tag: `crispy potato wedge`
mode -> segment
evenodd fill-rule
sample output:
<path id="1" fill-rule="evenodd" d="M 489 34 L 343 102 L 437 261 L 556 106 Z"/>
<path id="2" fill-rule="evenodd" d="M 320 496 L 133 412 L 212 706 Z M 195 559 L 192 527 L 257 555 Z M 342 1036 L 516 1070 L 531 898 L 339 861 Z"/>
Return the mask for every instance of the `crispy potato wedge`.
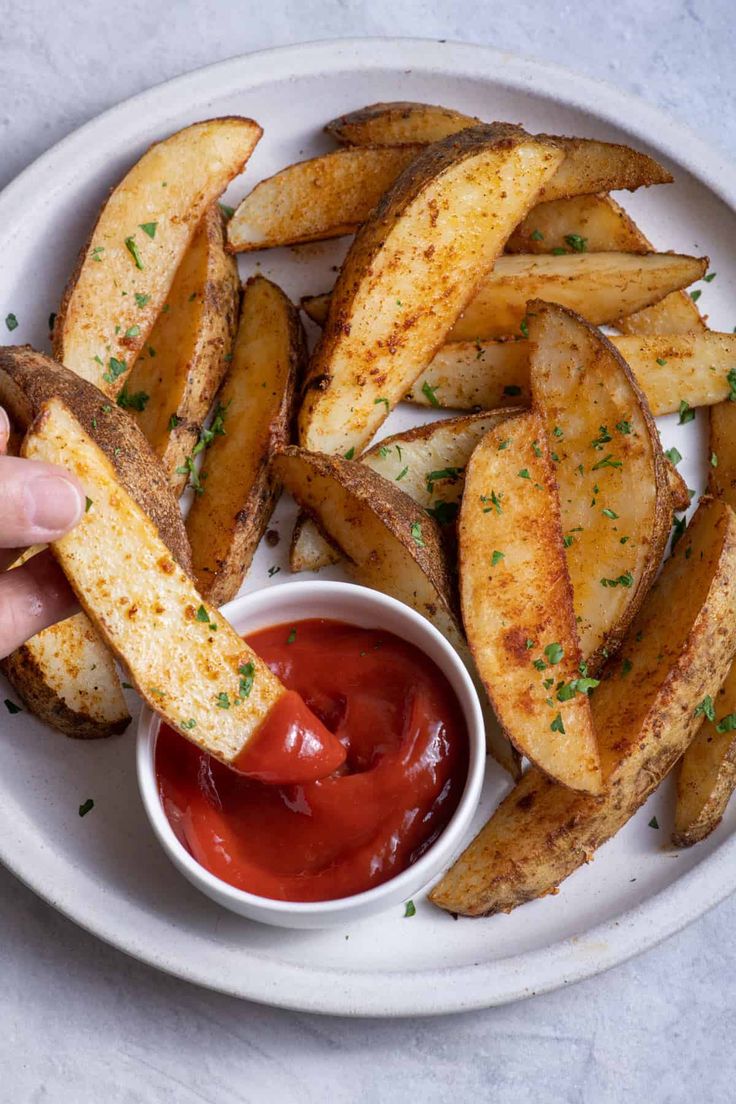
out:
<path id="1" fill-rule="evenodd" d="M 44 723 L 70 737 L 80 739 L 102 738 L 124 732 L 131 719 L 112 656 L 85 613 L 80 613 L 45 629 L 0 662 L 0 668 L 32 714 Z"/>
<path id="2" fill-rule="evenodd" d="M 716 696 L 736 649 L 736 519 L 729 507 L 712 500 L 702 502 L 686 534 L 667 563 L 627 634 L 621 660 L 612 661 L 590 702 L 597 732 L 606 791 L 602 799 L 578 794 L 547 778 L 538 768 L 532 767 L 498 808 L 484 828 L 431 893 L 432 902 L 452 912 L 475 916 L 511 910 L 526 901 L 549 894 L 628 821 L 683 754 L 701 721 L 696 706 L 709 695 Z M 625 669 L 626 689 L 620 684 Z"/>
<path id="3" fill-rule="evenodd" d="M 400 489 L 428 512 L 442 525 L 452 524 L 457 516 L 464 479 L 464 470 L 474 448 L 485 433 L 518 411 L 513 408 L 509 410 L 489 411 L 464 417 L 433 422 L 383 439 L 363 454 L 359 460 L 390 482 L 400 484 Z M 295 528 L 290 553 L 291 571 L 315 570 L 339 560 L 339 553 L 319 531 L 315 522 L 308 518 L 300 518 Z"/>
<path id="4" fill-rule="evenodd" d="M 722 499 L 736 511 L 736 401 L 726 401 L 712 407 L 710 411 L 710 448 L 709 489 L 710 493 Z M 734 378 L 733 391 L 736 395 L 736 378 Z"/>
<path id="5" fill-rule="evenodd" d="M 213 203 L 207 210 L 178 268 L 165 305 L 117 401 L 131 411 L 161 463 L 176 494 L 182 494 L 188 475 L 177 473 L 196 444 L 202 426 L 226 369 L 236 330 L 240 295 L 240 283 L 235 259 L 225 252 L 223 216 L 218 205 Z"/>
<path id="6" fill-rule="evenodd" d="M 389 146 L 413 143 L 429 144 L 456 133 L 460 130 L 478 125 L 482 121 L 454 110 L 435 105 L 399 101 L 373 104 L 348 113 L 329 122 L 324 131 L 342 145 L 355 146 Z"/>
<path id="7" fill-rule="evenodd" d="M 543 298 L 574 310 L 596 325 L 616 322 L 621 316 L 638 311 L 702 277 L 708 268 L 708 259 L 674 254 L 656 254 L 638 255 L 613 252 L 560 255 L 512 255 L 499 257 L 492 270 L 483 280 L 471 301 L 447 334 L 447 341 L 473 341 L 518 334 L 526 316 L 526 302 L 533 298 Z M 301 306 L 313 321 L 323 325 L 330 309 L 330 293 L 302 298 Z"/>
<path id="8" fill-rule="evenodd" d="M 120 483 L 111 463 L 60 398 L 47 401 L 26 435 L 21 453 L 29 458 L 60 464 L 77 475 L 92 503 L 79 525 L 51 546 L 81 603 L 111 648 L 127 667 L 140 696 L 182 735 L 227 764 L 242 751 L 285 688 L 214 607 L 206 608 L 190 579 L 173 558 L 152 522 Z M 225 694 L 228 706 L 221 705 Z"/>
<path id="9" fill-rule="evenodd" d="M 54 326 L 53 345 L 55 358 L 114 398 L 126 380 L 165 303 L 178 267 L 206 210 L 243 169 L 262 133 L 258 124 L 247 118 L 228 117 L 196 123 L 151 146 L 111 193 L 81 254 L 65 291 Z"/>
<path id="10" fill-rule="evenodd" d="M 596 682 L 580 678 L 581 653 L 575 618 L 572 587 L 566 561 L 554 467 L 542 418 L 531 410 L 504 422 L 485 436 L 473 451 L 467 469 L 459 523 L 460 592 L 464 627 L 479 672 L 498 717 L 512 744 L 548 775 L 569 788 L 598 795 L 602 789 L 600 765 L 587 693 Z"/>
<path id="11" fill-rule="evenodd" d="M 319 527 L 345 555 L 349 572 L 361 583 L 398 598 L 431 621 L 462 656 L 481 692 L 482 687 L 459 623 L 455 600 L 437 523 L 408 496 L 365 464 L 290 447 L 275 456 L 273 463 L 277 476 L 305 512 L 319 523 Z M 495 719 L 486 714 L 486 731 L 489 751 L 515 778 L 520 776 L 520 758 L 495 723 Z"/>
<path id="12" fill-rule="evenodd" d="M 642 243 L 642 235 L 626 211 L 609 196 L 604 194 L 584 194 L 537 204 L 510 237 L 506 247 L 507 253 L 546 254 L 558 249 L 569 253 L 582 252 L 605 252 L 614 251 L 638 253 L 651 252 L 651 246 Z"/>
<path id="13" fill-rule="evenodd" d="M 556 464 L 562 520 L 582 652 L 593 672 L 600 667 L 605 654 L 614 653 L 659 569 L 671 523 L 671 504 L 661 443 L 646 401 L 625 361 L 605 337 L 581 318 L 557 305 L 534 301 L 529 303 L 529 327 L 532 392 L 544 420 Z"/>
<path id="14" fill-rule="evenodd" d="M 184 569 L 191 572 L 190 549 L 181 513 L 164 473 L 140 430 L 122 409 L 107 400 L 97 388 L 44 355 L 26 347 L 0 348 L 0 404 L 6 408 L 15 427 L 24 432 L 47 400 L 59 394 L 112 463 L 123 486 L 151 517 L 161 536 Z M 102 638 L 83 612 L 35 635 L 3 662 L 3 670 L 32 713 L 45 723 L 74 738 L 108 737 L 124 730 L 130 719 L 113 659 Z"/>
<path id="15" fill-rule="evenodd" d="M 228 247 L 233 253 L 328 239 L 352 233 L 368 216 L 382 195 L 390 188 L 406 166 L 422 151 L 421 145 L 388 149 L 346 148 L 291 165 L 255 186 L 238 207 L 228 225 Z"/>
<path id="16" fill-rule="evenodd" d="M 678 411 L 683 398 L 693 408 L 722 402 L 731 392 L 729 376 L 736 362 L 736 335 L 705 331 L 682 335 L 613 336 L 609 339 L 629 365 L 655 416 Z M 450 342 L 442 346 L 429 366 L 416 380 L 406 398 L 416 405 L 466 410 L 489 409 L 530 401 L 528 346 L 524 340 L 497 340 Z"/>
<path id="17" fill-rule="evenodd" d="M 691 496 L 690 491 L 685 480 L 678 471 L 674 463 L 665 455 L 666 475 L 670 497 L 671 509 L 676 512 L 683 512 L 687 510 L 691 503 Z"/>
<path id="18" fill-rule="evenodd" d="M 714 720 L 705 719 L 685 753 L 679 768 L 674 830 L 672 840 L 676 847 L 687 847 L 701 841 L 714 831 L 721 821 L 736 784 L 736 663 L 733 663 L 720 690 L 713 700 Z"/>
<path id="19" fill-rule="evenodd" d="M 421 144 L 378 144 L 374 146 L 352 145 L 290 166 L 258 184 L 238 208 L 228 228 L 229 247 L 236 252 L 328 239 L 355 232 L 405 168 L 426 147 Z M 625 146 L 616 146 L 591 140 L 539 135 L 541 141 L 555 143 L 565 154 L 564 162 L 539 193 L 545 207 L 555 201 L 620 188 L 634 189 L 644 185 L 670 182 L 671 175 L 650 158 Z M 500 136 L 520 138 L 526 135 L 522 128 L 511 124 L 489 123 Z M 524 222 L 535 220 L 535 209 Z M 543 211 L 541 221 L 549 221 L 549 216 Z M 599 198 L 592 194 L 591 208 Z M 480 124 L 467 122 L 462 129 Z M 626 245 L 603 247 L 625 249 Z M 438 139 L 447 139 L 447 135 L 438 134 Z M 456 128 L 449 137 L 459 134 Z"/>
<path id="20" fill-rule="evenodd" d="M 281 290 L 262 276 L 251 278 L 244 289 L 241 320 L 230 366 L 217 397 L 217 408 L 222 412 L 224 434 L 215 436 L 205 453 L 196 496 L 185 524 L 191 542 L 195 581 L 204 596 L 218 607 L 236 596 L 281 490 L 270 469 L 271 454 L 289 442 L 297 377 L 301 374 L 306 358 L 306 345 L 299 314 Z"/>
<path id="21" fill-rule="evenodd" d="M 622 189 L 633 190 L 639 187 L 671 182 L 673 178 L 669 171 L 649 156 L 624 145 L 601 142 L 596 140 L 545 135 L 537 135 L 543 139 L 554 139 L 565 149 L 566 159 L 559 174 L 544 187 L 544 198 L 549 201 L 586 192 L 595 193 Z M 327 124 L 325 130 L 343 145 L 391 146 L 407 142 L 432 143 L 479 124 L 477 119 L 452 110 L 432 105 L 399 102 L 373 105 L 345 115 Z M 523 134 L 522 128 L 511 124 L 490 124 L 505 126 Z"/>
<path id="22" fill-rule="evenodd" d="M 437 350 L 457 314 L 463 309 L 514 227 L 532 205 L 541 185 L 560 164 L 562 153 L 551 145 L 521 138 L 499 139 L 493 128 L 478 127 L 427 148 L 402 175 L 364 225 L 347 255 L 333 294 L 329 315 L 320 341 L 312 357 L 299 416 L 300 441 L 305 448 L 341 454 L 364 446 Z"/>

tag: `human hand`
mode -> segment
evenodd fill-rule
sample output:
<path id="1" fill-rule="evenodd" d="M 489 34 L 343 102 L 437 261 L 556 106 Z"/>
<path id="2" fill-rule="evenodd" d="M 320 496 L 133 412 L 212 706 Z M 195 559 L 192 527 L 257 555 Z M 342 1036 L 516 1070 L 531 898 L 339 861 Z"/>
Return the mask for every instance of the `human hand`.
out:
<path id="1" fill-rule="evenodd" d="M 6 455 L 10 428 L 6 412 L 0 406 L 0 572 L 0 658 L 6 656 L 26 640 L 50 625 L 71 615 L 77 607 L 76 599 L 61 570 L 48 549 L 34 556 L 25 564 L 10 571 L 4 570 L 23 548 L 36 544 L 44 544 L 56 539 L 78 523 L 84 512 L 85 498 L 80 484 L 72 474 L 54 465 Z"/>

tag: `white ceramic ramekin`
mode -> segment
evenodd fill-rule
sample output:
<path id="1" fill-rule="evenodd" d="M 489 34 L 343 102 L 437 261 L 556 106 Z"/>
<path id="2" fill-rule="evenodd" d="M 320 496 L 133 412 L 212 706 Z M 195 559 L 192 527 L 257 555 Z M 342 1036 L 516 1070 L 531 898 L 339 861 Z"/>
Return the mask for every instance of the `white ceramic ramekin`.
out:
<path id="1" fill-rule="evenodd" d="M 480 797 L 486 752 L 483 719 L 477 693 L 463 663 L 447 640 L 424 618 L 400 602 L 377 591 L 347 583 L 314 580 L 294 582 L 249 593 L 224 606 L 221 612 L 242 635 L 271 626 L 312 618 L 329 618 L 368 628 L 382 628 L 417 646 L 444 671 L 461 704 L 469 736 L 469 763 L 467 781 L 457 808 L 442 834 L 416 863 L 379 886 L 349 897 L 319 902 L 292 902 L 275 900 L 242 891 L 218 879 L 198 863 L 177 839 L 164 812 L 157 787 L 154 764 L 159 718 L 146 707 L 140 715 L 137 739 L 137 771 L 142 800 L 154 832 L 172 862 L 190 882 L 217 903 L 248 918 L 273 925 L 292 928 L 319 928 L 340 924 L 366 916 L 409 899 L 432 882 L 447 867 L 463 845 Z"/>

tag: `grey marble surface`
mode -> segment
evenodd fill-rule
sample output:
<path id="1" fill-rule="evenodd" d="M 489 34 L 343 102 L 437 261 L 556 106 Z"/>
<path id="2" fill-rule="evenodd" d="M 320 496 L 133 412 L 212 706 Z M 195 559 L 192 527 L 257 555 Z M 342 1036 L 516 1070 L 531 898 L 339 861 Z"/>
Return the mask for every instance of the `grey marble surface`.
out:
<path id="1" fill-rule="evenodd" d="M 7 874 L 0 870 L 0 1101 L 128 1104 L 140 1102 L 356 1102 L 454 1101 L 472 1096 L 484 1101 L 535 1102 L 726 1102 L 735 1097 L 736 953 L 729 938 L 736 924 L 736 899 L 731 899 L 666 944 L 598 978 L 515 1006 L 426 1021 L 347 1021 L 270 1010 L 198 990 L 130 961 L 61 918 Z M 606 79 L 670 111 L 727 152 L 736 140 L 735 30 L 732 0 L 581 0 L 577 4 L 528 0 L 507 4 L 476 0 L 353 3 L 349 0 L 272 0 L 268 3 L 175 3 L 151 0 L 115 3 L 0 0 L 0 186 L 7 182 L 39 153 L 98 112 L 149 85 L 214 60 L 263 47 L 331 36 L 405 34 L 474 41 L 549 60 Z"/>

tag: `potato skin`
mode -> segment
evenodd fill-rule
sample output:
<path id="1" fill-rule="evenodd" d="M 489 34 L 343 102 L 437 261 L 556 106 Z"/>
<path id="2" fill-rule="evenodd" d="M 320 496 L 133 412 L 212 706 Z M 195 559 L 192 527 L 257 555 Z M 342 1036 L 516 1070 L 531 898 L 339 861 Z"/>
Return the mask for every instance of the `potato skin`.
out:
<path id="1" fill-rule="evenodd" d="M 113 464 L 121 483 L 156 525 L 162 538 L 185 571 L 191 574 L 191 552 L 180 510 L 159 461 L 133 419 L 92 384 L 29 346 L 0 347 L 0 404 L 4 405 L 12 421 L 25 430 L 36 416 L 44 402 L 55 396 L 60 397 Z"/>

